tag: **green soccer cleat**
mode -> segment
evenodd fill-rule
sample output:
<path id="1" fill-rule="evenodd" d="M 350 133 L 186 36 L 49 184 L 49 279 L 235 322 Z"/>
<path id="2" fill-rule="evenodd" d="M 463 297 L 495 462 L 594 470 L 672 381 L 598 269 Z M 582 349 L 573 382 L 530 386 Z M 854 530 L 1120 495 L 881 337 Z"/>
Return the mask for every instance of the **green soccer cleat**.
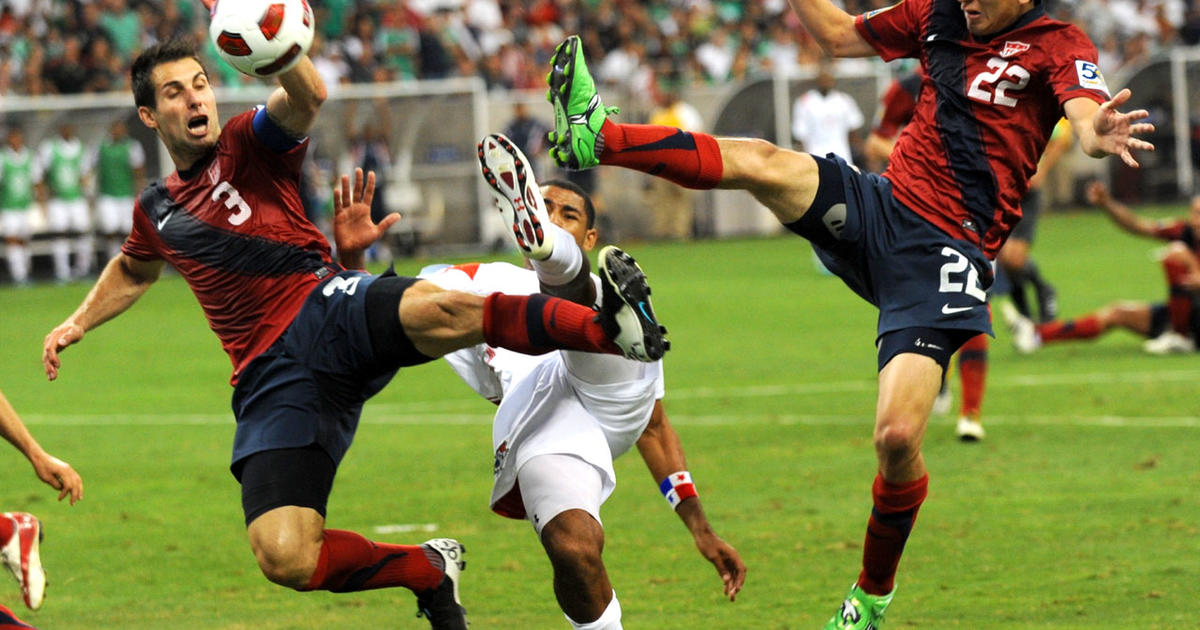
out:
<path id="1" fill-rule="evenodd" d="M 855 583 L 840 608 L 824 627 L 824 630 L 879 630 L 882 626 L 885 610 L 892 600 L 894 592 L 881 596 L 868 594 Z"/>
<path id="2" fill-rule="evenodd" d="M 620 108 L 606 108 L 603 104 L 587 67 L 580 38 L 573 34 L 558 46 L 552 60 L 552 68 L 547 77 L 548 89 L 547 98 L 554 107 L 555 129 L 547 135 L 551 145 L 550 154 L 558 166 L 574 170 L 581 170 L 599 165 L 596 143 L 602 126 L 608 115 L 618 113 Z"/>

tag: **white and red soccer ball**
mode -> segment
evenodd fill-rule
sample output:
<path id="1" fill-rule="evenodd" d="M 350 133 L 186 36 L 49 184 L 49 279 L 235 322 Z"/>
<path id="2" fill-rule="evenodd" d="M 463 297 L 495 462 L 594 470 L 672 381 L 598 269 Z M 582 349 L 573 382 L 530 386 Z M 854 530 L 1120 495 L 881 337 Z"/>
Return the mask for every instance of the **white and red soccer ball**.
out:
<path id="1" fill-rule="evenodd" d="M 220 0 L 212 7 L 209 34 L 221 57 L 239 71 L 250 76 L 263 78 L 276 75 L 291 68 L 307 53 L 312 42 L 314 31 L 313 14 L 307 0 Z"/>

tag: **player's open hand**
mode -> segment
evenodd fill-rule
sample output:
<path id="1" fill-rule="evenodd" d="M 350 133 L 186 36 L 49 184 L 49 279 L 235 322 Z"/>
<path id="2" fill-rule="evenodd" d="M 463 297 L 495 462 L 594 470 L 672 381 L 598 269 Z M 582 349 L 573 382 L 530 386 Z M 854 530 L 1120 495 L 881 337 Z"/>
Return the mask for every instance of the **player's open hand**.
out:
<path id="1" fill-rule="evenodd" d="M 377 224 L 371 219 L 371 207 L 375 190 L 375 172 L 367 172 L 365 180 L 362 168 L 355 168 L 353 186 L 348 175 L 342 175 L 339 187 L 335 187 L 333 192 L 334 208 L 333 228 L 335 245 L 344 263 L 346 255 L 357 255 L 364 251 L 376 241 L 395 223 L 400 220 L 401 214 L 391 213 Z"/>
<path id="2" fill-rule="evenodd" d="M 1127 165 L 1135 168 L 1140 166 L 1132 154 L 1132 150 L 1153 151 L 1154 145 L 1135 136 L 1154 132 L 1154 124 L 1136 121 L 1146 120 L 1150 116 L 1147 110 L 1141 109 L 1126 113 L 1121 112 L 1116 109 L 1127 102 L 1131 96 L 1130 89 L 1123 89 L 1110 100 L 1100 105 L 1093 119 L 1093 127 L 1099 148 L 1106 153 L 1119 156 Z"/>
<path id="3" fill-rule="evenodd" d="M 70 497 L 69 501 L 72 506 L 83 497 L 83 482 L 78 473 L 67 463 L 47 453 L 42 452 L 31 458 L 31 462 L 38 477 L 44 482 L 59 491 L 58 500 L 60 501 L 66 497 Z"/>
<path id="4" fill-rule="evenodd" d="M 70 322 L 65 322 L 54 329 L 45 337 L 42 357 L 44 369 L 48 379 L 52 381 L 57 378 L 60 365 L 59 353 L 67 347 L 80 341 L 84 335 L 84 329 L 77 324 Z"/>
<path id="5" fill-rule="evenodd" d="M 731 601 L 735 600 L 745 581 L 747 569 L 737 551 L 713 532 L 703 536 L 696 536 L 695 542 L 701 554 L 713 564 L 722 580 L 724 593 Z"/>

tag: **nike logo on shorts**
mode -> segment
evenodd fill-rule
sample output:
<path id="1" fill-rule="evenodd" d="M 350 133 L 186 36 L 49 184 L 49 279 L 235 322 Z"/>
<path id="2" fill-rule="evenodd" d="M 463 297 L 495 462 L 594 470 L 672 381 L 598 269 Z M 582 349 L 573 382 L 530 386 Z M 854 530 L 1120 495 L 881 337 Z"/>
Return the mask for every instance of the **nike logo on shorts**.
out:
<path id="1" fill-rule="evenodd" d="M 976 307 L 972 306 L 960 307 L 951 307 L 948 303 L 943 305 L 942 309 L 942 313 L 947 315 L 951 315 L 971 310 Z"/>

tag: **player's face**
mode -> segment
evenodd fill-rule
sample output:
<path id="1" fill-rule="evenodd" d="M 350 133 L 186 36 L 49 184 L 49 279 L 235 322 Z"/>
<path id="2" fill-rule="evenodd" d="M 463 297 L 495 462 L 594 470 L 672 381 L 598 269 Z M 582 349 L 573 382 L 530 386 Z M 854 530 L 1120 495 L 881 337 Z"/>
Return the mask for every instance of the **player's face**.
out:
<path id="1" fill-rule="evenodd" d="M 139 115 L 144 123 L 158 133 L 179 167 L 186 167 L 203 155 L 216 143 L 220 130 L 214 94 L 205 71 L 193 57 L 160 64 L 152 72 L 156 102 L 154 108 L 139 107 Z"/>
<path id="2" fill-rule="evenodd" d="M 565 189 L 552 186 L 542 187 L 543 195 L 547 211 L 551 221 L 560 227 L 571 233 L 582 250 L 586 252 L 594 248 L 597 240 L 597 231 L 587 227 L 587 217 L 585 209 L 585 200 L 575 192 Z"/>
<path id="3" fill-rule="evenodd" d="M 973 35 L 980 36 L 992 34 L 1004 29 L 1011 25 L 1023 14 L 1034 7 L 1032 0 L 958 0 L 965 15 L 968 29 Z"/>

